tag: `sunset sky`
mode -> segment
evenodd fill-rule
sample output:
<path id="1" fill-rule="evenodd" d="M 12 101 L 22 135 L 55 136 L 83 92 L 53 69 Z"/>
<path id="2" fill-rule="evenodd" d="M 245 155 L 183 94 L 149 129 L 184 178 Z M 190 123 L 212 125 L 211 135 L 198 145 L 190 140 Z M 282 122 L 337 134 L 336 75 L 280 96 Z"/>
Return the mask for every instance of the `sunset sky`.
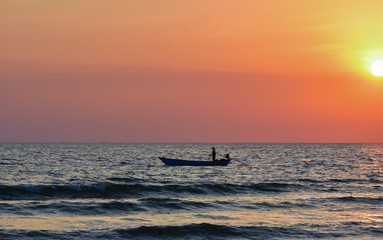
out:
<path id="1" fill-rule="evenodd" d="M 369 69 L 374 61 L 383 60 L 383 1 L 297 0 L 277 0 L 267 1 L 245 0 L 232 1 L 218 0 L 145 0 L 139 1 L 117 0 L 68 0 L 62 1 L 40 0 L 1 0 L 0 9 L 0 142 L 265 142 L 383 142 L 383 77 L 374 76 Z"/>

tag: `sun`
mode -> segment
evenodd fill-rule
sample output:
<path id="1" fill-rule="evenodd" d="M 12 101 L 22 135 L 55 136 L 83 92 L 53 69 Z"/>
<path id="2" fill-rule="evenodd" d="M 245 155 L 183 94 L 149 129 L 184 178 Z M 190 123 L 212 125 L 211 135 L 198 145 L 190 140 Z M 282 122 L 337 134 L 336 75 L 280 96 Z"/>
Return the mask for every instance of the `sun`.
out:
<path id="1" fill-rule="evenodd" d="M 370 70 L 371 68 L 371 73 L 376 76 L 379 77 L 383 76 L 383 62 L 382 60 L 378 60 L 374 62 L 371 65 Z"/>

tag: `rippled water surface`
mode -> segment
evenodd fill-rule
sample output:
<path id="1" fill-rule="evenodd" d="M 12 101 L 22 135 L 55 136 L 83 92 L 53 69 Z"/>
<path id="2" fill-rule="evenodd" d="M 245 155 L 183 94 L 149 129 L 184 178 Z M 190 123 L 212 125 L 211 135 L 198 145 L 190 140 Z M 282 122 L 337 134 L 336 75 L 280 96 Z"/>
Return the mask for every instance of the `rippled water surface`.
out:
<path id="1" fill-rule="evenodd" d="M 331 239 L 335 238 L 354 239 L 383 239 L 383 144 L 111 144 L 98 144 L 0 144 L 0 239 L 172 239 L 295 239 L 316 238 Z M 158 156 L 199 160 L 207 160 L 212 146 L 217 148 L 217 156 L 223 156 L 227 151 L 235 159 L 227 166 L 195 166 L 173 167 L 163 165 Z"/>

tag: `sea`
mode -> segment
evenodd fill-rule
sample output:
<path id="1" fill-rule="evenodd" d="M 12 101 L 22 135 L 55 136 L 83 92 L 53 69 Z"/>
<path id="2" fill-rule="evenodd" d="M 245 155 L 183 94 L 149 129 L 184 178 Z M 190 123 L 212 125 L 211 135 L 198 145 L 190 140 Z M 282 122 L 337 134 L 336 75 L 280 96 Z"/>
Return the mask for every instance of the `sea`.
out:
<path id="1" fill-rule="evenodd" d="M 383 239 L 383 144 L 265 144 L 162 143 L 8 143 L 0 143 L 0 239 Z M 166 166 L 159 160 L 158 156 L 194 160 L 209 160 L 212 146 L 216 148 L 218 158 L 228 153 L 233 159 L 228 166 Z"/>

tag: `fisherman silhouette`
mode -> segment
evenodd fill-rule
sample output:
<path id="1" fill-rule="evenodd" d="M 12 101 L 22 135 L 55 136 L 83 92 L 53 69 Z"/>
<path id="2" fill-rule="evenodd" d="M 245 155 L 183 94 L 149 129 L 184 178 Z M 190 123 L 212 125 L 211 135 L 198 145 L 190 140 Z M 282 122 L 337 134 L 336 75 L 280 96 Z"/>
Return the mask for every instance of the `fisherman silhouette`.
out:
<path id="1" fill-rule="evenodd" d="M 209 155 L 212 157 L 212 161 L 216 161 L 216 152 L 214 147 L 212 147 L 212 153 Z"/>

